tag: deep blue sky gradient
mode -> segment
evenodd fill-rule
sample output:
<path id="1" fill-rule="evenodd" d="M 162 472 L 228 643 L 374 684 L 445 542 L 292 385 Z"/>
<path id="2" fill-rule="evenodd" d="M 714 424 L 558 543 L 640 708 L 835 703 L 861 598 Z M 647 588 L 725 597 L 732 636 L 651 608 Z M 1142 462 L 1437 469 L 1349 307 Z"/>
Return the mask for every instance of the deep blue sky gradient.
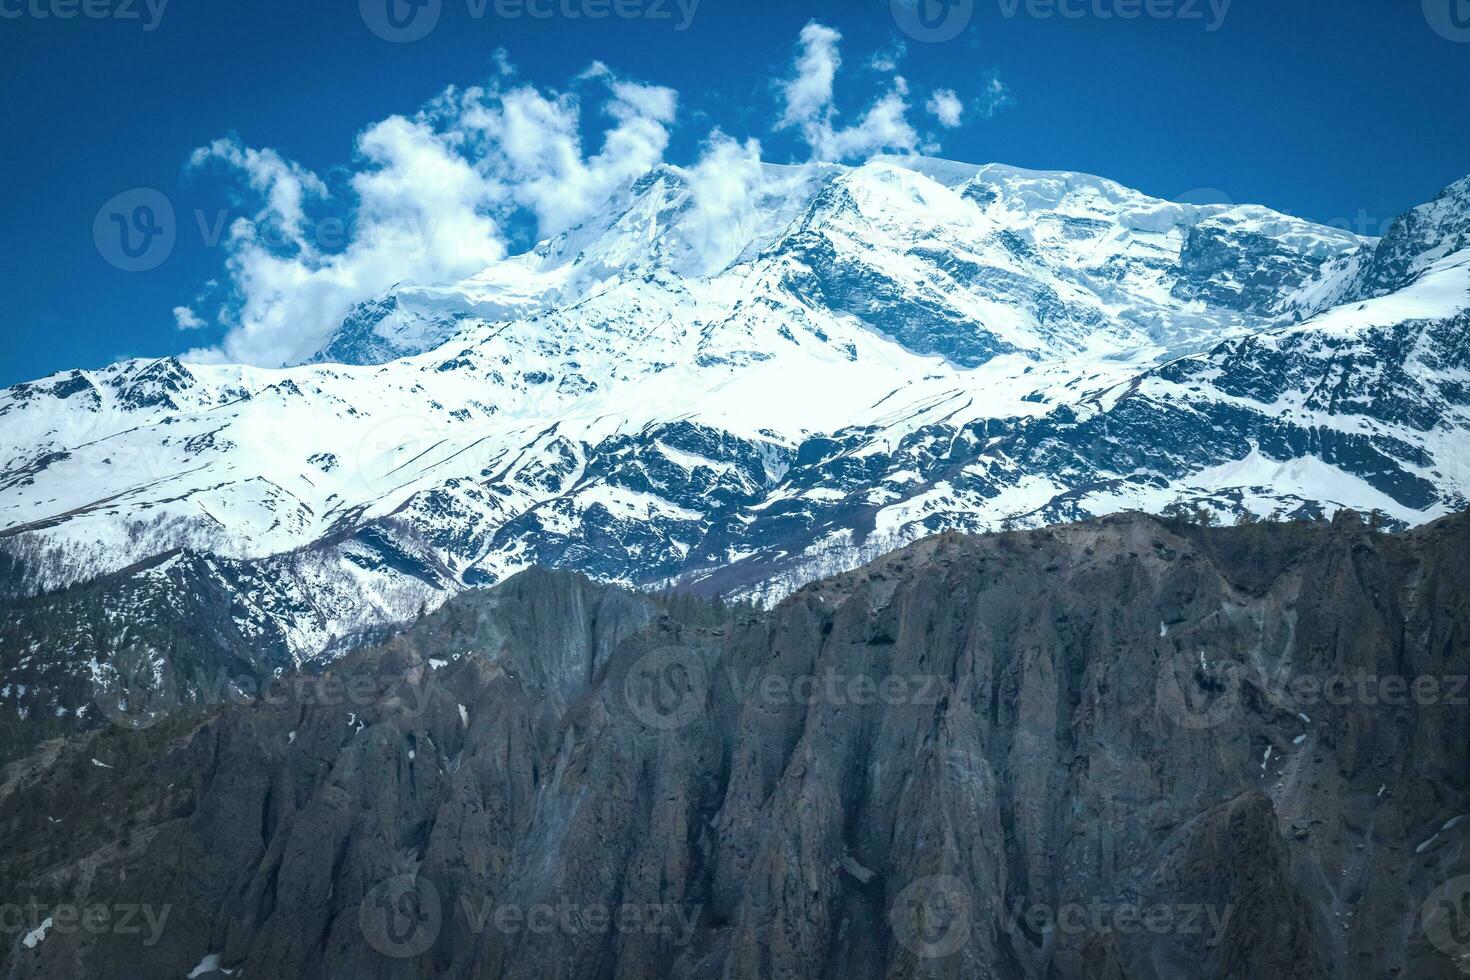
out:
<path id="1" fill-rule="evenodd" d="M 270 146 L 322 174 L 351 161 L 353 136 L 367 124 L 395 112 L 411 112 L 448 84 L 472 84 L 492 74 L 492 52 L 503 45 L 525 81 L 560 87 L 595 58 L 630 76 L 678 89 L 681 122 L 668 158 L 685 163 L 712 126 L 761 139 L 767 160 L 804 158 L 792 136 L 769 131 L 779 112 L 772 80 L 788 72 L 798 30 L 814 18 L 844 33 L 838 100 L 854 110 L 872 98 L 881 79 L 860 67 L 867 54 L 908 41 L 902 71 L 920 92 L 943 86 L 971 96 L 992 69 L 1009 86 L 1016 105 L 944 135 L 944 157 L 1093 172 L 1171 199 L 1204 188 L 1320 221 L 1368 221 L 1367 234 L 1470 170 L 1470 43 L 1455 43 L 1432 30 L 1419 0 L 1234 0 L 1218 31 L 1203 20 L 1029 17 L 1025 2 L 1008 18 L 1000 0 L 977 0 L 966 32 L 947 43 L 920 43 L 904 36 L 880 0 L 701 0 L 689 30 L 676 33 L 670 20 L 473 19 L 464 0 L 447 0 L 438 29 L 414 44 L 388 44 L 366 29 L 355 0 L 171 0 L 156 30 L 144 31 L 140 20 L 0 18 L 0 267 L 3 271 L 1 385 L 127 356 L 168 354 L 219 339 L 219 330 L 180 334 L 169 312 L 222 272 L 224 252 L 204 245 L 190 212 L 230 206 L 227 187 L 183 168 L 192 149 L 232 132 L 250 146 Z M 92 242 L 92 220 L 108 197 L 137 186 L 159 188 L 175 202 L 180 218 L 178 245 L 166 263 L 149 273 L 124 273 L 105 263 Z M 5 12 L 53 0 L 0 0 Z M 1115 0 L 1070 0 L 1087 8 L 1111 9 Z"/>

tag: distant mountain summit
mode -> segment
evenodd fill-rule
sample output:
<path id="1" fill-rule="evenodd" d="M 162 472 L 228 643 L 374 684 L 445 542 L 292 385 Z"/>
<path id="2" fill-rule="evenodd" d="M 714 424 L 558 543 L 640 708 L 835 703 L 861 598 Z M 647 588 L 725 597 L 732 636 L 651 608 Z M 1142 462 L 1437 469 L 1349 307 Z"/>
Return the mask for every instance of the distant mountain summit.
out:
<path id="1" fill-rule="evenodd" d="M 359 303 L 319 351 L 305 363 L 379 364 L 435 348 L 458 333 L 461 322 L 471 316 L 468 312 L 435 310 L 434 297 L 423 292 L 396 288 L 376 299 Z"/>
<path id="2" fill-rule="evenodd" d="M 859 167 L 764 165 L 739 194 L 710 195 L 697 172 L 662 166 L 623 188 L 595 218 L 458 284 L 401 284 L 355 310 L 308 364 L 278 369 L 139 360 L 53 376 L 0 391 L 0 530 L 10 595 L 46 594 L 73 621 L 103 624 L 130 595 L 151 609 L 209 581 L 226 650 L 240 649 L 233 634 L 270 636 L 274 662 L 291 662 L 534 564 L 568 568 L 630 586 L 668 585 L 774 600 L 806 582 L 940 530 L 1039 525 L 1132 509 L 1203 508 L 1221 517 L 1319 515 L 1350 506 L 1394 525 L 1416 524 L 1466 507 L 1470 418 L 1470 180 L 1397 220 L 1380 242 L 1259 208 L 1163 202 L 1098 177 L 921 159 L 878 159 Z M 50 667 L 7 651 L 0 688 L 30 671 L 70 668 L 117 643 L 89 628 L 47 649 Z M 171 635 L 190 632 L 159 611 Z"/>
<path id="3" fill-rule="evenodd" d="M 735 314 L 737 300 L 786 308 L 794 295 L 833 314 L 853 316 L 919 354 L 939 354 L 958 366 L 973 367 L 1002 352 L 1044 356 L 1090 350 L 1115 351 L 1206 342 L 1291 310 L 1291 294 L 1335 260 L 1357 252 L 1371 241 L 1254 206 L 1198 205 L 1158 200 L 1092 175 L 961 164 L 923 158 L 881 158 L 863 166 L 763 167 L 740 201 L 710 200 L 687 170 L 660 166 L 616 195 L 597 217 L 461 283 L 437 288 L 400 287 L 355 309 L 313 359 L 355 364 L 379 363 L 438 347 L 458 324 L 512 321 L 586 302 L 589 320 L 601 314 L 599 297 L 650 276 Z"/>

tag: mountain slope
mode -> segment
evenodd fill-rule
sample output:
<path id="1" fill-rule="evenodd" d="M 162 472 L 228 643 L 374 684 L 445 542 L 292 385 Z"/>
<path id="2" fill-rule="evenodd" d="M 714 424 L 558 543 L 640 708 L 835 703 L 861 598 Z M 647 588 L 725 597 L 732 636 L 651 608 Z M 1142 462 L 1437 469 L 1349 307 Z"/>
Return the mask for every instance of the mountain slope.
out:
<path id="1" fill-rule="evenodd" d="M 1409 525 L 1463 508 L 1470 479 L 1461 450 L 1467 419 L 1464 310 L 1470 306 L 1470 252 L 1450 252 L 1467 211 L 1460 184 L 1377 243 L 1256 208 L 1162 202 L 1096 177 L 919 160 L 878 160 L 862 167 L 766 167 L 739 206 L 712 207 L 693 172 L 662 167 L 630 185 L 593 221 L 455 286 L 399 286 L 328 345 L 349 359 L 368 360 L 450 336 L 441 346 L 382 364 L 317 363 L 281 369 L 144 360 L 61 374 L 0 392 L 0 544 L 17 565 L 12 590 L 28 594 L 67 586 L 184 549 L 242 567 L 239 606 L 262 613 L 299 663 L 344 636 L 407 618 L 462 588 L 492 583 L 534 563 L 577 569 L 604 580 L 772 598 L 936 530 L 1037 523 L 1195 502 L 1227 515 L 1313 515 L 1349 505 Z M 1369 269 L 1378 295 L 1312 314 L 1327 294 L 1354 295 L 1346 268 Z M 5 651 L 0 683 L 20 684 L 18 648 Z"/>
<path id="2" fill-rule="evenodd" d="M 860 570 L 805 587 L 769 613 L 629 594 L 570 573 L 535 570 L 452 600 L 393 640 L 337 662 L 330 684 L 293 684 L 203 722 L 175 716 L 146 731 L 114 730 L 53 745 L 8 770 L 0 784 L 0 833 L 23 844 L 0 857 L 0 872 L 45 913 L 59 902 L 172 910 L 156 933 L 46 928 L 7 949 L 6 976 L 146 977 L 195 975 L 416 977 L 645 976 L 1052 977 L 1454 977 L 1467 944 L 1435 917 L 1470 870 L 1470 720 L 1462 685 L 1470 630 L 1470 522 L 1461 514 L 1400 535 L 1376 533 L 1348 513 L 1326 522 L 1201 529 L 1134 514 L 1029 532 L 929 538 Z"/>
<path id="3" fill-rule="evenodd" d="M 996 353 L 1019 350 L 1035 355 L 1162 345 L 1177 348 L 1241 331 L 1287 309 L 1284 296 L 1371 241 L 1254 206 L 1194 205 L 1163 201 L 1089 175 L 905 158 L 881 158 L 861 168 L 764 166 L 743 200 L 731 203 L 701 192 L 699 174 L 672 167 L 657 168 L 614 197 L 602 215 L 453 287 L 399 287 L 350 316 L 313 360 L 366 365 L 429 349 L 446 340 L 455 320 L 504 323 L 589 301 L 597 317 L 597 297 L 650 275 L 673 276 L 695 293 L 726 304 L 732 288 L 751 298 L 745 305 L 816 306 L 863 320 L 920 353 L 940 353 L 961 366 L 973 367 Z"/>

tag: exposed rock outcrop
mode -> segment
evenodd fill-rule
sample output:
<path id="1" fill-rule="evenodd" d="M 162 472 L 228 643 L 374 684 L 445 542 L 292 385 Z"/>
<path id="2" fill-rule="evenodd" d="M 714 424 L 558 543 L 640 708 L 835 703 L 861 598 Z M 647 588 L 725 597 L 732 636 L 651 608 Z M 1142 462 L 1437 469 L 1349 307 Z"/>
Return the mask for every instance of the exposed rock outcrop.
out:
<path id="1" fill-rule="evenodd" d="M 1130 515 L 1032 532 L 929 538 L 857 571 L 807 586 L 769 613 L 676 597 L 635 595 L 567 573 L 526 572 L 489 591 L 463 594 L 388 642 L 344 657 L 326 678 L 291 678 L 202 722 L 176 715 L 138 732 L 116 728 L 43 747 L 0 779 L 0 878 L 52 926 L 8 933 L 0 976 L 150 978 L 230 969 L 242 977 L 1027 977 L 1150 980 L 1173 977 L 1453 977 L 1470 948 L 1470 819 L 1470 691 L 1470 519 L 1459 515 L 1398 536 L 1374 532 L 1352 514 L 1326 523 L 1201 528 Z M 65 904 L 150 910 L 159 930 L 60 928 Z"/>

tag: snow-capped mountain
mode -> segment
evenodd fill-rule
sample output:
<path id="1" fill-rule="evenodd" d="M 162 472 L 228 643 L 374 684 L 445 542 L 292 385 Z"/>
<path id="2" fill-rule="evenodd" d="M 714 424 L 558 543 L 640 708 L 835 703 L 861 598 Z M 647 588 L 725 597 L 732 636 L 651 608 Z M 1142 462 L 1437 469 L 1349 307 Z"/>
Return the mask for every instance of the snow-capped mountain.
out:
<path id="1" fill-rule="evenodd" d="M 598 218 L 456 285 L 402 285 L 354 311 L 310 363 L 281 369 L 136 360 L 18 385 L 0 393 L 0 539 L 15 563 L 11 593 L 50 591 L 102 575 L 117 593 L 132 576 L 202 579 L 231 600 L 220 629 L 270 636 L 296 658 L 537 562 L 637 586 L 672 583 L 772 600 L 803 582 L 941 529 L 1041 523 L 1181 501 L 1259 515 L 1329 512 L 1347 505 L 1413 524 L 1465 507 L 1470 470 L 1462 451 L 1470 421 L 1470 179 L 1399 220 L 1380 243 L 1255 207 L 1162 202 L 1095 176 L 883 158 L 857 168 L 764 166 L 739 196 L 703 194 L 697 173 L 663 166 L 625 188 Z M 82 661 L 100 641 L 94 632 L 74 639 Z"/>
<path id="2" fill-rule="evenodd" d="M 1194 205 L 1157 200 L 1096 177 L 919 159 L 881 159 L 861 168 L 764 166 L 741 201 L 709 200 L 694 175 L 669 166 L 653 170 L 613 199 L 602 216 L 453 287 L 399 287 L 354 311 L 312 360 L 371 365 L 436 347 L 467 322 L 503 323 L 588 303 L 582 318 L 612 315 L 608 293 L 644 277 L 673 278 L 695 297 L 728 306 L 728 287 L 755 288 L 741 316 L 760 301 L 825 307 L 826 312 L 855 316 L 918 353 L 938 353 L 960 366 L 975 366 L 998 353 L 1023 352 L 1036 356 L 1089 351 L 1112 353 L 1156 346 L 1185 347 L 1257 325 L 1251 320 L 1289 312 L 1292 289 L 1373 242 L 1254 206 Z"/>

